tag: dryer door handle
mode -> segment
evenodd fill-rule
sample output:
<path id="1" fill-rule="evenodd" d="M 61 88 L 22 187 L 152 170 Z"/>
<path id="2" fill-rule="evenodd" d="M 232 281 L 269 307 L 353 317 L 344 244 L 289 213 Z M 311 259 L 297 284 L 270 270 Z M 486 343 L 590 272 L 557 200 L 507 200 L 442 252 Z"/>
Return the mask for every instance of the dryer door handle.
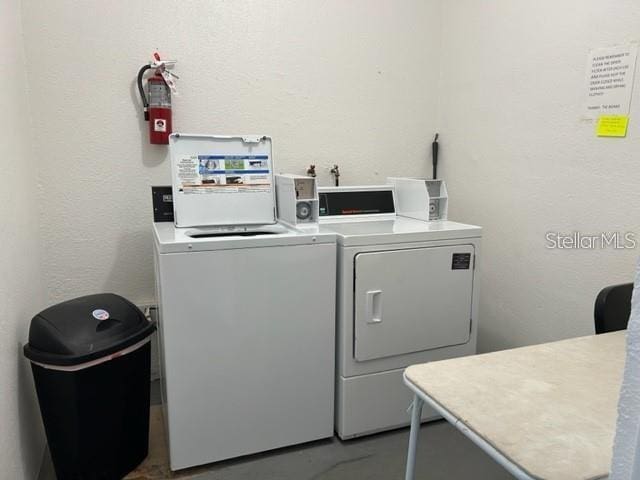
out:
<path id="1" fill-rule="evenodd" d="M 372 290 L 366 292 L 365 296 L 366 312 L 366 323 L 371 324 L 376 324 L 382 322 L 382 290 Z"/>

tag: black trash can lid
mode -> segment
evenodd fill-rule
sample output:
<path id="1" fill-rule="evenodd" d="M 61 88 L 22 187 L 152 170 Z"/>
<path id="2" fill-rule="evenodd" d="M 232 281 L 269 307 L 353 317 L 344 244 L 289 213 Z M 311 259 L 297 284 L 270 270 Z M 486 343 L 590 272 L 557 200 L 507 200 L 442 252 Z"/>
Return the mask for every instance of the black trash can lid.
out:
<path id="1" fill-rule="evenodd" d="M 145 339 L 155 331 L 155 325 L 148 321 L 140 309 L 126 299 L 118 295 L 108 293 L 85 296 L 73 299 L 50 307 L 37 314 L 31 321 L 29 332 L 29 342 L 24 348 L 24 355 L 34 362 L 59 366 L 71 366 L 91 361 L 117 352 Z"/>

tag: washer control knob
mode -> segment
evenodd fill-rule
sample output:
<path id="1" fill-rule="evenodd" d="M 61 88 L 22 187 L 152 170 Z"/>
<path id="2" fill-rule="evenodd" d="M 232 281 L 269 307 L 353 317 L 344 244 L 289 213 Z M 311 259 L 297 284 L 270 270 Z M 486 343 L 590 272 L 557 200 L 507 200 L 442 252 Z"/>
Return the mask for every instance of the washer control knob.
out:
<path id="1" fill-rule="evenodd" d="M 308 220 L 310 217 L 312 212 L 311 203 L 307 202 L 302 201 L 304 202 L 298 202 L 296 206 L 296 217 L 300 220 Z"/>

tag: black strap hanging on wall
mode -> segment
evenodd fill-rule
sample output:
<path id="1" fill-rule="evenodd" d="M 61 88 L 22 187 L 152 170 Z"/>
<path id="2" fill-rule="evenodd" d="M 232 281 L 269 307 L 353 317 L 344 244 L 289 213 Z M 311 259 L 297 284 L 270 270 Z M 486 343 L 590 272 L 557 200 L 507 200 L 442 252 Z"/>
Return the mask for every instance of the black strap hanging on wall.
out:
<path id="1" fill-rule="evenodd" d="M 433 175 L 433 179 L 437 179 L 437 174 L 438 154 L 439 148 L 438 139 L 439 135 L 437 132 L 432 143 L 432 155 Z"/>

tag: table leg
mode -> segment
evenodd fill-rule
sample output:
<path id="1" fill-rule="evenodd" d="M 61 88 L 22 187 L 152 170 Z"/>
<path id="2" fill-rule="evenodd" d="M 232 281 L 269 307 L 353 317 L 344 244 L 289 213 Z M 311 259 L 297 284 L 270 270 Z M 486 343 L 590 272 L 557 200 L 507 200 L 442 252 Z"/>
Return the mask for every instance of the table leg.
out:
<path id="1" fill-rule="evenodd" d="M 405 480 L 414 480 L 415 468 L 416 453 L 421 423 L 421 414 L 424 401 L 417 396 L 419 395 L 414 395 L 412 406 L 412 412 L 410 433 L 407 458 Z"/>

